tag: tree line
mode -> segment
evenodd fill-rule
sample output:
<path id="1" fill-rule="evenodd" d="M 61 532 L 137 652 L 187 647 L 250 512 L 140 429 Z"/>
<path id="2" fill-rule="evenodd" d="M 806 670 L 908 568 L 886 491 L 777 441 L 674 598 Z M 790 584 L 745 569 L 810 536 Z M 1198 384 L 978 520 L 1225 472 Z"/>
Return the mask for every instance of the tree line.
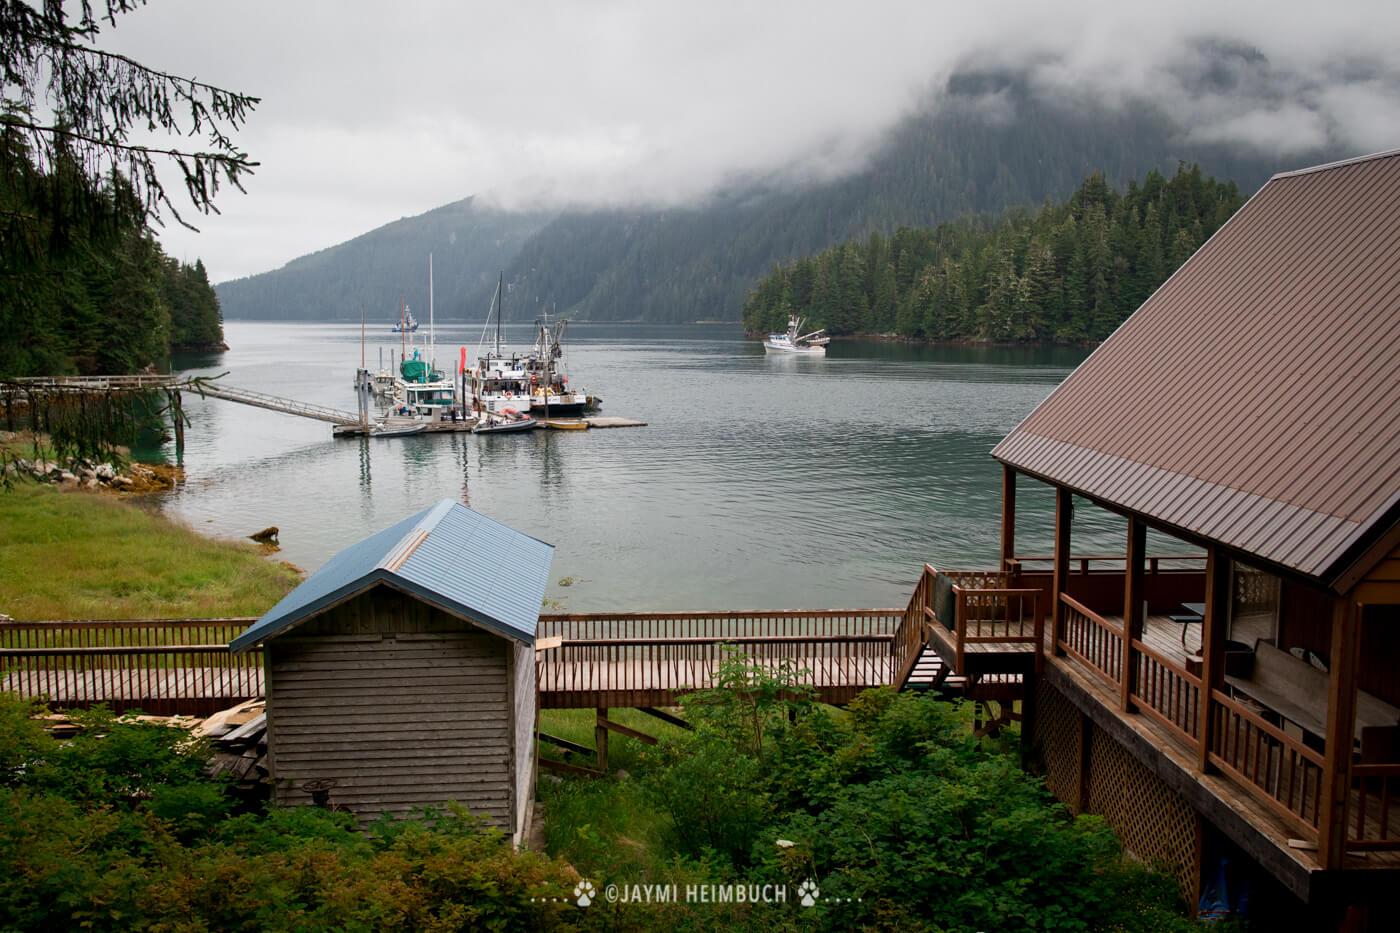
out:
<path id="1" fill-rule="evenodd" d="M 39 165 L 23 134 L 6 125 L 0 133 L 0 253 L 4 260 L 0 284 L 0 376 L 133 373 L 167 357 L 173 348 L 222 346 L 222 321 L 218 301 L 201 260 L 189 265 L 165 254 L 149 229 L 145 208 L 120 176 L 95 180 L 72 154 L 61 152 L 44 168 Z"/>
<path id="2" fill-rule="evenodd" d="M 744 327 L 751 332 L 784 331 L 789 313 L 805 317 L 804 329 L 826 328 L 833 334 L 867 334 L 929 340 L 1095 342 L 1103 339 L 1244 203 L 1236 184 L 1205 177 L 1198 165 L 1180 165 L 1170 179 L 1155 169 L 1119 193 L 1097 172 L 1086 178 L 1068 200 L 1031 210 L 1014 209 L 997 218 L 974 216 L 928 228 L 901 228 L 889 237 L 878 232 L 776 267 L 748 293 L 743 312 Z"/>

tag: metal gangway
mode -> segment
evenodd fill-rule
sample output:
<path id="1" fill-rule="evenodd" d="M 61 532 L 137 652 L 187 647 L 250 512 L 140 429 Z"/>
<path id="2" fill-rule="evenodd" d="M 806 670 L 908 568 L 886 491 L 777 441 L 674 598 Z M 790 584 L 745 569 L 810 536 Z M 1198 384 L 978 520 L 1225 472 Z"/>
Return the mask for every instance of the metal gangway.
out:
<path id="1" fill-rule="evenodd" d="M 238 387 L 204 380 L 200 380 L 187 388 L 203 395 L 248 405 L 282 413 L 315 419 L 341 425 L 361 425 L 364 420 L 360 414 L 320 405 L 272 395 Z"/>

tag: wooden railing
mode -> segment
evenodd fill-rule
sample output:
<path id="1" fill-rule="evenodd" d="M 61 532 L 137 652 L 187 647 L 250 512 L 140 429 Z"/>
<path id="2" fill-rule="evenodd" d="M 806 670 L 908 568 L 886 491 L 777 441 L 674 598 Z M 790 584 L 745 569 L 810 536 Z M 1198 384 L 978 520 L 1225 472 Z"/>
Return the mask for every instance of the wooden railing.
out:
<path id="1" fill-rule="evenodd" d="M 1059 647 L 1086 665 L 1093 671 L 1115 685 L 1121 682 L 1123 656 L 1121 627 L 1113 624 L 1066 594 L 1061 595 L 1063 637 L 1057 642 Z"/>
<path id="2" fill-rule="evenodd" d="M 46 698 L 53 707 L 85 707 L 104 702 L 117 712 L 135 708 L 153 714 L 176 713 L 205 716 L 238 701 L 260 696 L 263 690 L 261 650 L 231 655 L 227 644 L 254 621 L 251 617 L 201 620 L 13 622 L 0 623 L 0 690 L 34 698 Z"/>
<path id="3" fill-rule="evenodd" d="M 1305 833 L 1315 833 L 1319 823 L 1323 789 L 1322 774 L 1323 756 L 1267 721 L 1257 713 L 1217 689 L 1211 695 L 1210 762 L 1255 792 L 1254 796 Z"/>
<path id="4" fill-rule="evenodd" d="M 916 665 L 927 638 L 927 628 L 934 616 L 933 597 L 937 572 L 931 565 L 925 564 L 916 585 L 908 605 L 901 617 L 894 634 L 892 653 L 895 659 L 893 685 L 902 689 L 907 682 Z"/>
<path id="5" fill-rule="evenodd" d="M 1196 742 L 1199 733 L 1200 699 L 1201 683 L 1200 678 L 1188 672 L 1138 639 L 1133 639 L 1135 672 L 1132 694 L 1139 710 L 1154 718 L 1189 742 Z"/>
<path id="6" fill-rule="evenodd" d="M 819 699 L 843 703 L 865 688 L 890 684 L 895 676 L 895 658 L 891 650 L 893 633 L 874 634 L 715 636 L 561 640 L 559 645 L 540 652 L 536 673 L 544 707 L 592 708 L 598 706 L 670 705 L 686 692 L 714 687 L 721 664 L 737 658 L 775 673 L 785 668 L 795 677 L 795 682 L 813 687 Z"/>
<path id="7" fill-rule="evenodd" d="M 1400 764 L 1376 764 L 1358 763 L 1351 766 L 1355 795 L 1352 802 L 1353 812 L 1348 816 L 1351 824 L 1346 847 L 1353 850 L 1400 849 L 1400 838 L 1391 831 L 1392 816 L 1400 817 L 1394 810 L 1396 797 L 1400 795 Z"/>
<path id="8" fill-rule="evenodd" d="M 905 614 L 896 609 L 721 612 L 603 613 L 540 616 L 539 641 L 543 644 L 559 643 L 538 653 L 537 679 L 545 706 L 650 705 L 668 703 L 683 692 L 710 687 L 721 664 L 740 655 L 761 666 L 775 670 L 786 663 L 825 699 L 842 703 L 864 688 L 893 683 L 899 668 L 895 634 Z"/>
<path id="9" fill-rule="evenodd" d="M 963 671 L 965 653 L 969 644 L 1031 644 L 1037 652 L 1043 643 L 1044 617 L 1041 601 L 1042 593 L 1039 589 L 1000 588 L 967 588 L 955 584 L 953 590 L 956 602 L 955 619 L 955 641 L 957 653 L 957 670 Z"/>
<path id="10" fill-rule="evenodd" d="M 1093 573 L 1123 574 L 1126 563 L 1126 554 L 1074 554 L 1069 561 L 1071 572 L 1086 575 Z M 1199 570 L 1204 567 L 1205 557 L 1204 553 L 1151 554 L 1144 558 L 1146 572 L 1154 574 L 1169 569 L 1190 569 Z M 1021 570 L 1035 570 L 1048 571 L 1053 567 L 1054 555 L 1019 555 L 1007 561 L 1008 569 L 1014 573 Z"/>

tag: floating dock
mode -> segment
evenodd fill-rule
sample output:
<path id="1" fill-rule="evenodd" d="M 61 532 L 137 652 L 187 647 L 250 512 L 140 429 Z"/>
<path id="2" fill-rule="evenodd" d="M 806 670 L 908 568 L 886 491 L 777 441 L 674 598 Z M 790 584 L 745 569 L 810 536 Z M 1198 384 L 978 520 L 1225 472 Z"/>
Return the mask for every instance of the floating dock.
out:
<path id="1" fill-rule="evenodd" d="M 587 416 L 582 418 L 560 419 L 540 419 L 541 428 L 557 430 L 574 430 L 640 427 L 647 426 L 647 422 L 615 416 Z M 476 421 L 455 421 L 429 422 L 423 431 L 402 436 L 409 437 L 432 433 L 470 433 Z M 372 435 L 375 422 L 367 426 L 356 420 L 352 423 L 338 423 L 332 428 L 335 437 L 350 437 Z"/>

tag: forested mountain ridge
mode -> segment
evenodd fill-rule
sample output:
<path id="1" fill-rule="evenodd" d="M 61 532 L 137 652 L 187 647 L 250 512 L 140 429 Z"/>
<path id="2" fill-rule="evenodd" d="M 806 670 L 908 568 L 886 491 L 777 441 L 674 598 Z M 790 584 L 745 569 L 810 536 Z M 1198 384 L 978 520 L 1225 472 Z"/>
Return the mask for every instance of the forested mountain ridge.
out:
<path id="1" fill-rule="evenodd" d="M 416 216 L 400 219 L 341 244 L 295 259 L 279 269 L 218 284 L 217 289 L 227 317 L 272 320 L 359 320 L 362 308 L 371 321 L 397 321 L 400 301 L 406 301 L 416 318 L 428 322 L 428 255 L 433 253 L 435 313 L 445 319 L 483 319 L 500 270 L 519 252 L 523 244 L 554 217 L 554 213 L 512 213 L 481 207 L 471 197 Z"/>
<path id="2" fill-rule="evenodd" d="M 1086 179 L 1068 200 L 1032 211 L 1017 208 L 995 221 L 975 216 L 924 229 L 901 228 L 890 238 L 877 233 L 777 267 L 752 290 L 744 306 L 744 326 L 754 332 L 784 330 L 789 314 L 803 315 L 807 331 L 825 326 L 834 335 L 860 333 L 937 340 L 1100 342 L 1234 213 L 1244 202 L 1237 185 L 1205 177 L 1197 166 L 1181 166 L 1170 180 L 1154 170 L 1118 194 L 1098 172 Z"/>
<path id="3" fill-rule="evenodd" d="M 362 301 L 381 314 L 391 313 L 401 293 L 426 295 L 426 255 L 434 251 L 439 315 L 480 319 L 488 305 L 497 267 L 504 269 L 509 288 L 506 319 L 530 320 L 544 309 L 585 320 L 738 320 L 749 289 L 777 263 L 783 263 L 877 231 L 889 235 L 899 228 L 931 226 L 967 214 L 993 214 L 1068 196 L 1085 177 L 1098 170 L 1112 186 L 1188 161 L 1250 193 L 1276 170 L 1325 159 L 1334 153 L 1275 158 L 1239 155 L 1221 145 L 1191 144 L 1177 126 L 1149 104 L 1113 110 L 1056 102 L 1034 94 L 1014 72 L 958 74 L 931 105 L 901 122 L 861 169 L 835 181 L 803 186 L 776 179 L 750 181 L 714 195 L 703 204 L 684 208 L 571 210 L 554 215 L 512 215 L 449 204 L 458 233 L 475 246 L 444 254 L 445 227 L 438 211 L 401 221 L 263 275 L 219 285 L 227 317 L 356 319 Z"/>

